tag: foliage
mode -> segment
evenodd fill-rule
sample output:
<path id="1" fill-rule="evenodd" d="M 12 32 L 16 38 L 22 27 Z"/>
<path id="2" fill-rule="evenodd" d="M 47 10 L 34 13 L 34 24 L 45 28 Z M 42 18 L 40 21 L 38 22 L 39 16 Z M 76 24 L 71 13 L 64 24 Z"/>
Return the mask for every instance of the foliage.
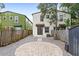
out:
<path id="1" fill-rule="evenodd" d="M 58 4 L 56 3 L 40 3 L 38 6 L 38 10 L 39 8 L 42 14 L 44 19 L 44 17 L 48 12 L 51 16 L 52 15 L 50 19 L 49 17 L 50 23 L 49 21 L 50 25 L 54 22 L 55 26 L 55 30 L 56 32 L 54 38 L 57 39 L 57 20 L 58 22 L 57 15 L 57 8 Z"/>
<path id="2" fill-rule="evenodd" d="M 1 11 L 4 7 L 5 9 L 5 5 L 2 3 L 0 3 L 0 9 Z M 2 29 L 2 23 L 0 21 L 0 32 Z"/>
<path id="3" fill-rule="evenodd" d="M 58 29 L 62 29 L 60 30 L 66 29 L 66 25 L 64 24 L 59 24 L 59 25 Z"/>
<path id="4" fill-rule="evenodd" d="M 5 7 L 4 3 L 0 3 L 0 9 L 6 8 Z"/>
<path id="5" fill-rule="evenodd" d="M 71 25 L 71 20 L 67 19 L 66 21 L 65 19 L 65 23 L 66 27 L 72 26 Z"/>
<path id="6" fill-rule="evenodd" d="M 78 21 L 79 17 L 79 3 L 62 3 L 60 7 L 63 7 L 61 6 L 66 7 L 67 7 L 69 11 L 68 11 L 71 15 L 71 24 L 72 26 L 75 25 L 79 24 L 79 19 Z"/>
<path id="7" fill-rule="evenodd" d="M 26 22 L 26 29 L 31 30 L 32 30 L 32 25 L 30 23 Z"/>
<path id="8" fill-rule="evenodd" d="M 38 6 L 38 10 L 39 8 L 44 16 L 47 11 L 47 4 L 45 3 L 46 4 L 40 3 Z"/>
<path id="9" fill-rule="evenodd" d="M 43 19 L 45 15 L 49 13 L 51 16 L 49 19 L 51 21 L 48 23 L 52 23 L 50 24 L 55 23 L 55 24 L 57 28 L 57 3 L 40 3 L 38 6 L 38 10 L 39 8 L 43 16 Z"/>
<path id="10" fill-rule="evenodd" d="M 71 18 L 74 19 L 79 18 L 79 3 L 62 3 L 60 7 L 67 7 L 69 11 L 67 11 L 71 14 Z"/>

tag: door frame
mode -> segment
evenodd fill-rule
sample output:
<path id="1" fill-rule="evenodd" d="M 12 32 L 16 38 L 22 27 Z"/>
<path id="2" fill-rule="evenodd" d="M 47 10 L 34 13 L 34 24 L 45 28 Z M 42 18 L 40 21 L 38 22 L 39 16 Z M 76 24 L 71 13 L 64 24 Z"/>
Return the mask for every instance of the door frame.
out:
<path id="1" fill-rule="evenodd" d="M 43 35 L 43 27 L 39 26 L 37 26 L 37 35 Z"/>

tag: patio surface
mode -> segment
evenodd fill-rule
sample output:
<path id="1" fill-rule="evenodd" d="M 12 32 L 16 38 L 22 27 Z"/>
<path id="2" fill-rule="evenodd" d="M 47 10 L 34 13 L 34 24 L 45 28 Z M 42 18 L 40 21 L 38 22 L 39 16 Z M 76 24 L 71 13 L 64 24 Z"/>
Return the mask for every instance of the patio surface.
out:
<path id="1" fill-rule="evenodd" d="M 38 37 L 34 37 L 31 35 L 19 41 L 4 47 L 0 47 L 0 56 L 15 56 L 15 53 L 16 49 L 24 44 L 26 44 L 30 42 L 37 42 L 38 41 Z M 64 44 L 65 46 L 64 42 L 63 42 L 59 40 L 54 40 L 53 37 L 47 37 L 49 38 L 44 38 L 40 41 L 44 42 L 48 42 L 54 44 L 58 46 L 62 49 L 64 57 L 65 56 L 71 56 L 69 53 L 64 50 Z"/>
<path id="2" fill-rule="evenodd" d="M 15 54 L 17 56 L 63 56 L 63 52 L 61 48 L 60 50 L 60 46 L 59 48 L 57 45 L 46 42 L 29 42 L 31 43 L 27 43 L 23 45 L 16 49 Z"/>

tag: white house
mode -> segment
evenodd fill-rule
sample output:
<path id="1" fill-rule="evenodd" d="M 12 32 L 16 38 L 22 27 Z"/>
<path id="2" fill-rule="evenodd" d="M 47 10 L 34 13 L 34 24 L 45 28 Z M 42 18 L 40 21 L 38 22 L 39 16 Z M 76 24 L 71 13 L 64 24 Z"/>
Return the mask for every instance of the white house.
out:
<path id="1" fill-rule="evenodd" d="M 31 14 L 33 15 L 33 36 L 41 37 L 39 36 L 44 37 L 48 36 L 47 35 L 47 34 L 51 34 L 52 30 L 54 30 L 55 24 L 53 22 L 50 26 L 49 20 L 50 21 L 48 18 L 50 17 L 50 14 L 46 14 L 44 18 L 45 19 L 42 19 L 41 14 L 41 12 L 39 12 Z M 64 24 L 64 20 L 69 19 L 71 19 L 71 15 L 69 13 L 61 11 L 58 11 L 57 15 L 58 17 L 57 16 L 58 20 L 57 26 L 59 26 L 59 24 Z"/>

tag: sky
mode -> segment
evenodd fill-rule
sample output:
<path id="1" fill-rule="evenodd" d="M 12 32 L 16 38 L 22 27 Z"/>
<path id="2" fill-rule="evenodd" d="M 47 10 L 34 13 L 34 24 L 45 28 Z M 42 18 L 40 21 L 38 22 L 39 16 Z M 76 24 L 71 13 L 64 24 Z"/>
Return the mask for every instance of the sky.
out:
<path id="1" fill-rule="evenodd" d="M 6 11 L 10 11 L 22 14 L 26 15 L 32 22 L 33 20 L 32 13 L 38 12 L 39 11 L 37 7 L 39 5 L 36 3 L 3 3 L 5 4 L 5 8 L 2 10 Z"/>

